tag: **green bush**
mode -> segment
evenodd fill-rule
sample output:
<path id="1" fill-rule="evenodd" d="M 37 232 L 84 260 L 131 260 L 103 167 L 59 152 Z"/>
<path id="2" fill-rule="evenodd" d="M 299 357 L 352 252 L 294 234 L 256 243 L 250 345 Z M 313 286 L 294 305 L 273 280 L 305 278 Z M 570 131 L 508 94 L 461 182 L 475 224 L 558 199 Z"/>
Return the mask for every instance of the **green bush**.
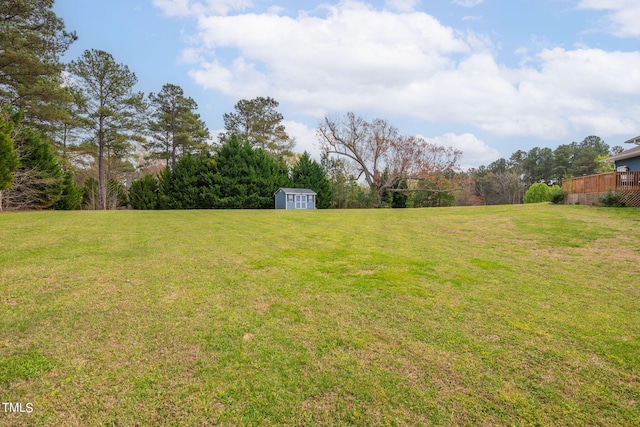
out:
<path id="1" fill-rule="evenodd" d="M 130 204 L 133 209 L 140 210 L 151 210 L 159 208 L 159 191 L 158 180 L 153 175 L 147 174 L 142 178 L 132 182 L 129 191 Z"/>
<path id="2" fill-rule="evenodd" d="M 557 186 L 553 186 L 550 192 L 550 197 L 549 199 L 552 204 L 563 204 L 564 202 L 564 198 L 565 194 L 563 190 L 559 187 Z"/>
<path id="3" fill-rule="evenodd" d="M 19 158 L 18 154 L 15 150 L 15 144 L 12 137 L 13 123 L 5 121 L 3 114 L 0 114 L 0 191 L 8 189 L 14 181 L 13 172 L 19 167 Z"/>
<path id="4" fill-rule="evenodd" d="M 193 155 L 188 153 L 179 159 L 174 168 L 165 168 L 159 177 L 159 209 L 211 209 L 216 207 L 217 197 L 214 186 L 214 175 L 216 171 L 216 162 L 209 154 L 205 153 L 198 155 Z"/>
<path id="5" fill-rule="evenodd" d="M 73 173 L 70 171 L 66 171 L 62 183 L 62 193 L 59 200 L 55 202 L 52 206 L 53 209 L 64 210 L 73 210 L 78 209 L 82 206 L 84 189 L 75 184 L 73 180 Z"/>
<path id="6" fill-rule="evenodd" d="M 546 183 L 536 183 L 531 185 L 524 195 L 524 203 L 535 203 L 546 202 L 550 201 L 550 196 L 551 190 Z"/>
<path id="7" fill-rule="evenodd" d="M 219 148 L 215 156 L 216 171 L 213 177 L 214 189 L 217 199 L 216 207 L 232 209 L 274 209 L 274 193 L 281 187 L 286 187 L 290 185 L 287 167 L 282 161 L 276 159 L 260 148 L 255 148 L 247 141 L 242 142 L 233 134 L 230 139 Z"/>
<path id="8" fill-rule="evenodd" d="M 63 190 L 63 184 L 65 173 L 58 163 L 52 144 L 41 136 L 39 132 L 27 127 L 21 127 L 19 134 L 15 137 L 16 151 L 20 157 L 20 165 L 14 173 L 15 182 L 6 195 L 6 208 L 18 210 L 43 209 L 51 208 L 61 197 Z"/>
<path id="9" fill-rule="evenodd" d="M 609 207 L 625 207 L 626 205 L 625 199 L 622 195 L 612 192 L 610 189 L 605 195 L 600 197 L 599 200 L 602 206 Z"/>

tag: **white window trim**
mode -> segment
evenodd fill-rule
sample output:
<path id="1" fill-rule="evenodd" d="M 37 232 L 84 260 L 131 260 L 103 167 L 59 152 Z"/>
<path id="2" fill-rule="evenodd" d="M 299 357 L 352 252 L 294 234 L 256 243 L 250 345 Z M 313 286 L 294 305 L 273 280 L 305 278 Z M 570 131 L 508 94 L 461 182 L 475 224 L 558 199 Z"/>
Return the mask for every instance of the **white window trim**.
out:
<path id="1" fill-rule="evenodd" d="M 295 209 L 307 209 L 307 195 L 303 194 L 296 194 L 295 197 Z"/>

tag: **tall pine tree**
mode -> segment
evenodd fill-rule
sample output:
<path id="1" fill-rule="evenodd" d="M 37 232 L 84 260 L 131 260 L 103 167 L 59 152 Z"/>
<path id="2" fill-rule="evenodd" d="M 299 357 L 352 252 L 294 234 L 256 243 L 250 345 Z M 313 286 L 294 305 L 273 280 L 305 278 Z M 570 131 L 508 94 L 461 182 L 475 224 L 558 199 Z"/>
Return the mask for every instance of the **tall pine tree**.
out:
<path id="1" fill-rule="evenodd" d="M 61 75 L 64 67 L 60 60 L 61 56 L 76 39 L 75 33 L 65 31 L 64 23 L 52 10 L 54 0 L 2 0 L 0 4 L 0 104 L 5 107 L 9 105 L 24 111 L 24 123 L 47 134 L 53 130 L 53 124 L 65 120 L 68 116 L 65 106 L 72 101 L 71 93 L 62 86 Z"/>
<path id="2" fill-rule="evenodd" d="M 69 69 L 75 75 L 77 87 L 82 90 L 88 99 L 85 116 L 90 123 L 90 145 L 94 147 L 97 154 L 99 207 L 107 210 L 107 192 L 106 183 L 109 178 L 107 174 L 107 161 L 113 156 L 126 156 L 130 147 L 129 142 L 140 139 L 141 121 L 140 113 L 144 110 L 143 93 L 134 92 L 133 88 L 137 82 L 136 76 L 126 65 L 116 63 L 112 55 L 100 50 L 88 50 L 76 61 L 71 62 Z"/>
<path id="3" fill-rule="evenodd" d="M 209 132 L 205 124 L 195 112 L 198 104 L 191 98 L 185 97 L 182 88 L 176 85 L 165 84 L 158 94 L 153 93 L 149 94 L 149 98 L 152 111 L 149 127 L 152 139 L 144 145 L 150 150 L 153 158 L 165 159 L 167 166 L 175 167 L 178 154 L 184 154 L 206 149 Z"/>
<path id="4" fill-rule="evenodd" d="M 227 113 L 223 115 L 225 132 L 220 135 L 221 142 L 225 142 L 230 139 L 232 135 L 236 134 L 240 141 L 247 141 L 254 147 L 262 149 L 276 157 L 286 157 L 291 155 L 295 142 L 287 133 L 283 124 L 283 115 L 276 110 L 279 105 L 277 101 L 269 97 L 258 97 L 251 100 L 241 100 L 235 106 L 235 113 Z"/>

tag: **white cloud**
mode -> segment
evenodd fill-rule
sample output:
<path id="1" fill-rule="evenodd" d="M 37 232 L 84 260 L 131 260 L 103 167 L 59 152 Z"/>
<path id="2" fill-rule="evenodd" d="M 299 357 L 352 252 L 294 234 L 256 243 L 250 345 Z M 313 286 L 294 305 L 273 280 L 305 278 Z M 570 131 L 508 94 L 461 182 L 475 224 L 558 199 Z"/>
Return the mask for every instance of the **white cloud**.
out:
<path id="1" fill-rule="evenodd" d="M 532 119 L 539 118 L 530 125 L 539 124 L 561 130 L 581 130 L 585 132 L 600 134 L 633 133 L 638 132 L 637 108 L 629 107 L 640 94 L 640 52 L 609 52 L 597 49 L 586 49 L 568 50 L 557 48 L 542 50 L 537 56 L 541 70 L 523 69 L 519 70 L 519 107 L 523 114 L 527 113 Z"/>
<path id="2" fill-rule="evenodd" d="M 497 150 L 490 147 L 484 142 L 471 133 L 466 133 L 458 135 L 453 133 L 446 133 L 446 134 L 427 139 L 438 145 L 446 147 L 452 147 L 461 150 L 463 153 L 462 163 L 481 164 L 488 164 L 500 158 L 500 154 Z"/>
<path id="3" fill-rule="evenodd" d="M 272 13 L 223 16 L 211 12 L 199 17 L 197 43 L 183 54 L 183 60 L 198 61 L 189 75 L 203 87 L 219 91 L 235 99 L 271 96 L 302 114 L 318 116 L 331 112 L 355 111 L 359 114 L 406 116 L 441 123 L 463 123 L 497 135 L 524 135 L 557 140 L 575 132 L 603 135 L 640 133 L 640 116 L 638 108 L 631 107 L 640 96 L 640 52 L 612 52 L 596 49 L 540 49 L 536 52 L 527 52 L 527 62 L 515 67 L 507 67 L 497 61 L 491 41 L 484 36 L 459 31 L 443 25 L 430 15 L 418 11 L 397 13 L 387 9 L 376 9 L 363 1 L 346 0 L 334 5 L 325 5 L 322 14 L 301 13 L 293 18 Z M 187 0 L 172 0 L 176 4 Z"/>
<path id="4" fill-rule="evenodd" d="M 204 61 L 203 53 L 201 49 L 195 48 L 185 48 L 182 53 L 178 59 L 178 63 L 185 64 L 196 64 Z"/>
<path id="5" fill-rule="evenodd" d="M 167 16 L 189 16 L 192 12 L 191 4 L 190 0 L 153 0 L 153 4 L 158 8 Z"/>
<path id="6" fill-rule="evenodd" d="M 222 129 L 209 130 L 210 136 L 210 141 L 214 144 L 218 143 L 219 140 L 222 135 L 226 133 L 226 129 L 222 128 Z"/>
<path id="7" fill-rule="evenodd" d="M 182 17 L 187 16 L 200 16 L 212 14 L 221 15 L 225 15 L 232 11 L 239 10 L 245 10 L 253 6 L 253 0 L 205 0 L 201 1 L 187 0 L 153 0 L 153 5 L 162 10 L 165 15 Z"/>
<path id="8" fill-rule="evenodd" d="M 452 3 L 460 6 L 467 7 L 469 8 L 474 7 L 482 3 L 485 0 L 452 0 Z"/>
<path id="9" fill-rule="evenodd" d="M 640 27 L 637 22 L 640 22 L 640 3 L 636 0 L 580 0 L 578 7 L 583 9 L 602 10 L 609 12 L 608 17 L 610 24 L 609 31 L 614 34 L 621 37 L 635 37 L 640 36 Z"/>
<path id="10" fill-rule="evenodd" d="M 255 64 L 251 63 L 240 57 L 233 60 L 229 67 L 222 66 L 217 60 L 202 63 L 199 69 L 191 70 L 189 74 L 197 83 L 206 88 L 217 90 L 228 95 L 232 95 L 241 98 L 251 98 L 268 93 L 269 85 L 266 76 L 255 69 Z"/>
<path id="11" fill-rule="evenodd" d="M 296 146 L 294 147 L 294 151 L 300 153 L 307 151 L 313 159 L 320 161 L 321 157 L 321 152 L 315 130 L 302 123 L 294 121 L 283 120 L 283 123 L 289 136 L 295 138 L 296 142 Z"/>
<path id="12" fill-rule="evenodd" d="M 402 12 L 410 12 L 414 11 L 415 7 L 419 2 L 419 0 L 385 0 L 385 4 L 388 8 Z"/>
<path id="13" fill-rule="evenodd" d="M 468 52 L 470 48 L 463 38 L 427 14 L 417 12 L 402 14 L 375 10 L 362 2 L 348 1 L 335 6 L 327 6 L 328 16 L 323 18 L 303 14 L 294 19 L 284 16 L 247 14 L 226 17 L 212 16 L 200 19 L 200 35 L 202 45 L 211 51 L 221 48 L 236 48 L 238 57 L 263 70 L 262 74 L 269 83 L 268 91 L 279 99 L 302 103 L 301 107 L 306 111 L 317 111 L 318 107 L 336 109 L 361 109 L 403 90 L 412 82 L 454 65 L 448 55 Z M 253 84 L 254 74 L 249 81 L 236 73 L 234 63 L 225 66 L 215 58 L 209 62 L 204 62 L 196 74 L 199 83 L 206 87 L 218 89 L 230 95 Z M 219 80 L 220 73 L 232 78 Z"/>

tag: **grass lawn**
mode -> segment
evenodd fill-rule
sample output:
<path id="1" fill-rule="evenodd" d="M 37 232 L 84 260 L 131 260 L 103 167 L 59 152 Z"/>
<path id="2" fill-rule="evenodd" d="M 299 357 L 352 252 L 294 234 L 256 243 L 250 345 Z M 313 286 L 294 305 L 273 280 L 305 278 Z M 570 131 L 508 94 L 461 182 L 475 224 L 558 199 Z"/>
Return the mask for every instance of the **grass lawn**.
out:
<path id="1" fill-rule="evenodd" d="M 315 211 L 145 211 L 0 213 L 0 401 L 33 405 L 30 413 L 0 412 L 0 425 L 130 426 L 135 425 L 604 425 L 640 426 L 640 210 L 543 205 L 391 210 Z"/>

